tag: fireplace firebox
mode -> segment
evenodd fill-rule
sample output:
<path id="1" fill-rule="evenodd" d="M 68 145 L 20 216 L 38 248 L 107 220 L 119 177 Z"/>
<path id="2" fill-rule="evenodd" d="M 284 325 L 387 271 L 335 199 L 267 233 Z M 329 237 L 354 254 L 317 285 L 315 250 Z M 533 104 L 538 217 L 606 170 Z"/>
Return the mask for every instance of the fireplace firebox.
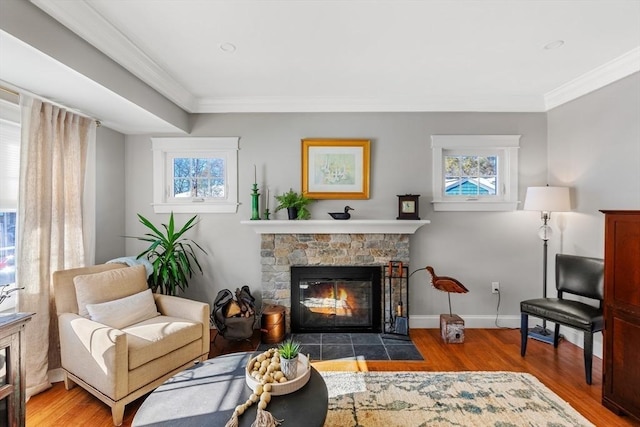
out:
<path id="1" fill-rule="evenodd" d="M 381 332 L 381 267 L 377 266 L 291 266 L 291 332 Z"/>

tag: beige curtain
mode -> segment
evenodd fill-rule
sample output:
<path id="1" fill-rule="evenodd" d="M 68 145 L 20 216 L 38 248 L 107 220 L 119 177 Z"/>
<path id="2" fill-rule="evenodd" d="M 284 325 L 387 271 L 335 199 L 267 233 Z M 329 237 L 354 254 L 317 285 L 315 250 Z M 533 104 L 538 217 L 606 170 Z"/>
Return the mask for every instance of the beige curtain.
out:
<path id="1" fill-rule="evenodd" d="M 84 265 L 83 219 L 82 200 L 86 155 L 89 137 L 95 138 L 95 122 L 41 101 L 22 97 L 22 131 L 18 209 L 17 284 L 25 289 L 18 294 L 18 311 L 36 313 L 26 327 L 26 374 L 27 398 L 51 387 L 48 370 L 60 367 L 59 344 L 53 292 L 50 278 L 53 271 Z"/>

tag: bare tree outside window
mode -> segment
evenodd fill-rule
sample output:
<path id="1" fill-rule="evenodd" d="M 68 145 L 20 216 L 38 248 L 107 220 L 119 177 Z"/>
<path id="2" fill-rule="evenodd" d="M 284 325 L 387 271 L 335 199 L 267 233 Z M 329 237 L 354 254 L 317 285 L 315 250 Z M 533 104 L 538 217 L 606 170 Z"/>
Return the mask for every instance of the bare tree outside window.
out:
<path id="1" fill-rule="evenodd" d="M 225 198 L 225 163 L 223 158 L 200 158 L 182 157 L 173 159 L 173 184 L 174 197 L 209 198 Z"/>

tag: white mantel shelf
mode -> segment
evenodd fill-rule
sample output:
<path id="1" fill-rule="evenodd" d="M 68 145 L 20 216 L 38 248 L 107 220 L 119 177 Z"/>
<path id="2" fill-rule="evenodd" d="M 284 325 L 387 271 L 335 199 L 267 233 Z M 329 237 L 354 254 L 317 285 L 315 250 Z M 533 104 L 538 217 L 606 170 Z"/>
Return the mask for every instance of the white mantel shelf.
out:
<path id="1" fill-rule="evenodd" d="M 413 234 L 422 226 L 430 223 L 430 220 L 245 220 L 240 223 L 252 227 L 257 234 Z"/>

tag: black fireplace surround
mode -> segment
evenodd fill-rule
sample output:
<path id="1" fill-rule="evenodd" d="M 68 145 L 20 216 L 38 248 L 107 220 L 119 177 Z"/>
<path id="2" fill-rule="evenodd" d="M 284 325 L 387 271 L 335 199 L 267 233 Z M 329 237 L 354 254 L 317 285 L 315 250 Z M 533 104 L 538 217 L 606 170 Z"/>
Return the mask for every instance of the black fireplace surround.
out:
<path id="1" fill-rule="evenodd" d="M 381 333 L 381 266 L 293 266 L 291 270 L 291 329 L 293 333 L 312 332 L 347 332 L 351 333 L 364 332 Z"/>

